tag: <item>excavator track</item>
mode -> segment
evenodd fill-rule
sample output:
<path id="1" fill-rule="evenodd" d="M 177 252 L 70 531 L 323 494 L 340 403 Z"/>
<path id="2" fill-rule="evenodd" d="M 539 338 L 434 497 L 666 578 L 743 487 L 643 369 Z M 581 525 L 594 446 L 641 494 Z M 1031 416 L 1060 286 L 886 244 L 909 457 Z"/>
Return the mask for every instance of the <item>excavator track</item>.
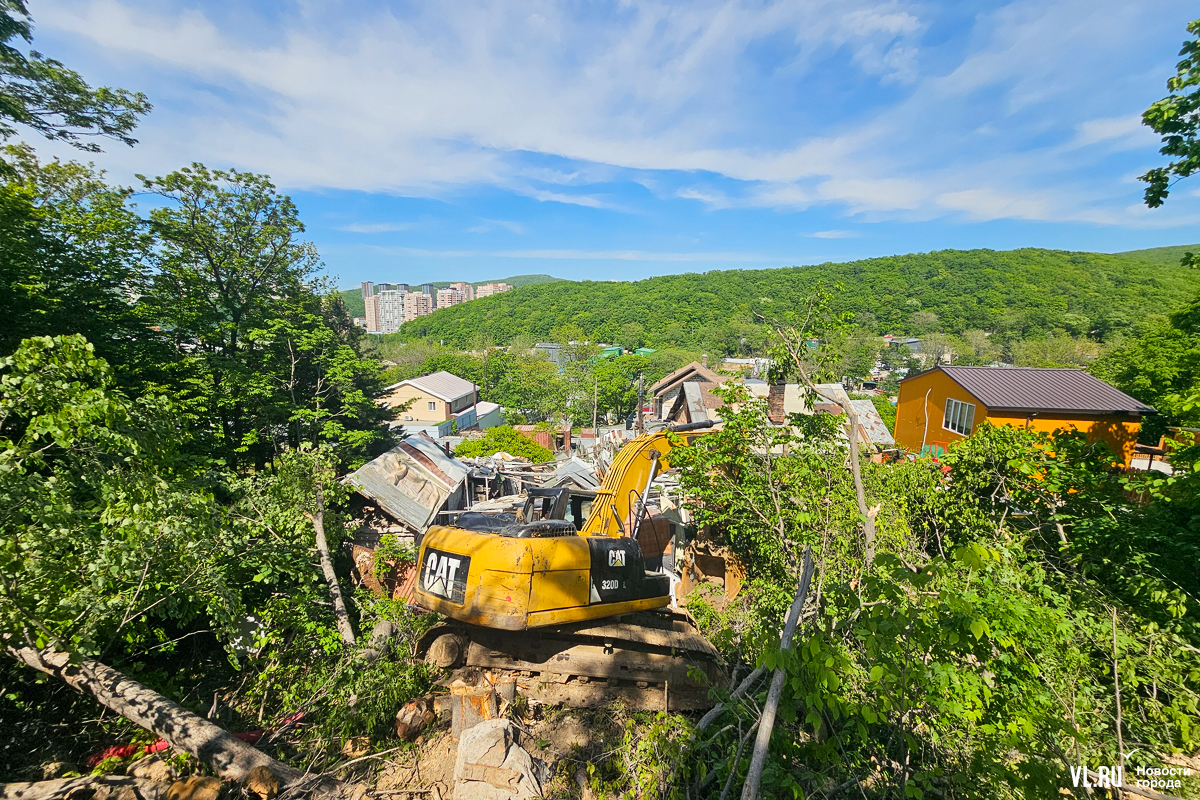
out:
<path id="1" fill-rule="evenodd" d="M 482 669 L 494 679 L 510 675 L 515 678 L 518 691 L 524 696 L 549 703 L 580 707 L 599 707 L 615 700 L 632 709 L 684 711 L 710 708 L 709 687 L 724 684 L 727 675 L 718 651 L 700 634 L 687 614 L 666 610 L 621 615 L 596 622 L 530 629 L 519 633 L 479 627 L 451 621 L 431 627 L 417 644 L 417 655 L 452 672 L 452 677 L 475 677 Z"/>

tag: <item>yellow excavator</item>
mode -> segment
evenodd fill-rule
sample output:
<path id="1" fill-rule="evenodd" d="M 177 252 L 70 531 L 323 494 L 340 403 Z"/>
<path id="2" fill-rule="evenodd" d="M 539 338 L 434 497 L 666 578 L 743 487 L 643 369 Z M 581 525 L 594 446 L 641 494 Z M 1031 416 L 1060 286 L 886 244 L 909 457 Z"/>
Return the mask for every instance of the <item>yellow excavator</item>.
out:
<path id="1" fill-rule="evenodd" d="M 708 685 L 721 679 L 724 671 L 717 650 L 697 632 L 689 616 L 670 609 L 670 579 L 666 574 L 647 571 L 638 536 L 646 516 L 646 498 L 655 477 L 668 467 L 673 434 L 685 437 L 714 424 L 710 421 L 676 426 L 637 437 L 619 449 L 582 525 L 565 518 L 571 509 L 578 520 L 582 514 L 565 489 L 530 489 L 523 511 L 516 515 L 461 514 L 452 526 L 431 526 L 420 542 L 414 599 L 419 606 L 449 618 L 425 632 L 417 644 L 418 655 L 443 668 L 514 675 L 523 694 L 543 700 L 590 707 L 617 699 L 634 708 L 680 710 L 708 707 Z"/>

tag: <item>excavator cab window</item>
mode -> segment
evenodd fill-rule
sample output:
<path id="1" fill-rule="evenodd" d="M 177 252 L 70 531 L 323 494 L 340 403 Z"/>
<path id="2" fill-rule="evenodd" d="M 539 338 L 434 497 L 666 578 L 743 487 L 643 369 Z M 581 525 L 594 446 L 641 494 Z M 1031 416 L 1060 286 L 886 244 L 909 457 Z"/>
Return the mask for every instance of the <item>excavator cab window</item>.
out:
<path id="1" fill-rule="evenodd" d="M 567 517 L 575 526 L 576 530 L 582 530 L 583 525 L 590 514 L 592 503 L 598 492 L 585 490 L 571 490 L 569 500 L 569 511 Z"/>
<path id="2" fill-rule="evenodd" d="M 526 522 L 533 522 L 543 520 L 565 520 L 569 499 L 569 490 L 565 488 L 529 488 L 522 516 Z"/>

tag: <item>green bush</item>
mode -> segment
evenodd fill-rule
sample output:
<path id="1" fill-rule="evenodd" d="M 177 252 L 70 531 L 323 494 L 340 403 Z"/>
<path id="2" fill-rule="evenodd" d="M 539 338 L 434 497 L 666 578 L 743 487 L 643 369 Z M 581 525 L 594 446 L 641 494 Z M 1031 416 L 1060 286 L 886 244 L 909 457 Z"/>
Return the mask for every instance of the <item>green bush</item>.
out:
<path id="1" fill-rule="evenodd" d="M 503 451 L 515 456 L 527 458 L 536 463 L 551 461 L 555 458 L 553 453 L 520 433 L 510 426 L 499 426 L 487 430 L 482 438 L 465 440 L 454 450 L 457 457 L 473 457 L 486 456 Z"/>

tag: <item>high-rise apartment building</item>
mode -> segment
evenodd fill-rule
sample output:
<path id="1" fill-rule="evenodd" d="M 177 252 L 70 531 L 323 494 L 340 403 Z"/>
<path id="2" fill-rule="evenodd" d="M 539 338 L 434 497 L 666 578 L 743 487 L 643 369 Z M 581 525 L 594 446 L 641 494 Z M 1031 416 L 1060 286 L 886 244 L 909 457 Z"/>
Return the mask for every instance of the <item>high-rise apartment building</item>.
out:
<path id="1" fill-rule="evenodd" d="M 397 290 L 385 290 L 378 293 L 378 308 L 379 330 L 383 333 L 395 333 L 401 324 L 406 321 L 406 306 L 405 301 L 408 294 Z"/>
<path id="2" fill-rule="evenodd" d="M 416 293 L 410 292 L 404 296 L 404 321 L 409 322 L 415 320 L 416 318 L 430 314 L 434 309 L 434 302 L 432 297 L 427 292 Z"/>
<path id="3" fill-rule="evenodd" d="M 367 332 L 380 333 L 379 304 L 380 299 L 379 295 L 372 295 L 364 298 L 366 325 Z"/>
<path id="4" fill-rule="evenodd" d="M 365 302 L 365 300 L 373 295 L 374 293 L 373 289 L 375 285 L 370 281 L 362 281 L 360 285 L 361 287 L 361 295 Z"/>
<path id="5" fill-rule="evenodd" d="M 453 288 L 445 288 L 437 290 L 436 306 L 438 310 L 466 302 L 466 299 L 460 290 Z"/>
<path id="6" fill-rule="evenodd" d="M 514 287 L 505 283 L 488 283 L 477 287 L 475 294 L 476 298 L 481 298 L 509 291 Z"/>
<path id="7" fill-rule="evenodd" d="M 432 306 L 435 310 L 437 307 L 437 297 L 438 287 L 432 283 L 420 284 L 420 292 L 429 295 L 431 299 Z"/>
<path id="8" fill-rule="evenodd" d="M 455 282 L 450 284 L 449 288 L 458 290 L 462 295 L 463 299 L 462 302 L 470 301 L 475 299 L 475 294 L 473 285 L 465 282 Z"/>

